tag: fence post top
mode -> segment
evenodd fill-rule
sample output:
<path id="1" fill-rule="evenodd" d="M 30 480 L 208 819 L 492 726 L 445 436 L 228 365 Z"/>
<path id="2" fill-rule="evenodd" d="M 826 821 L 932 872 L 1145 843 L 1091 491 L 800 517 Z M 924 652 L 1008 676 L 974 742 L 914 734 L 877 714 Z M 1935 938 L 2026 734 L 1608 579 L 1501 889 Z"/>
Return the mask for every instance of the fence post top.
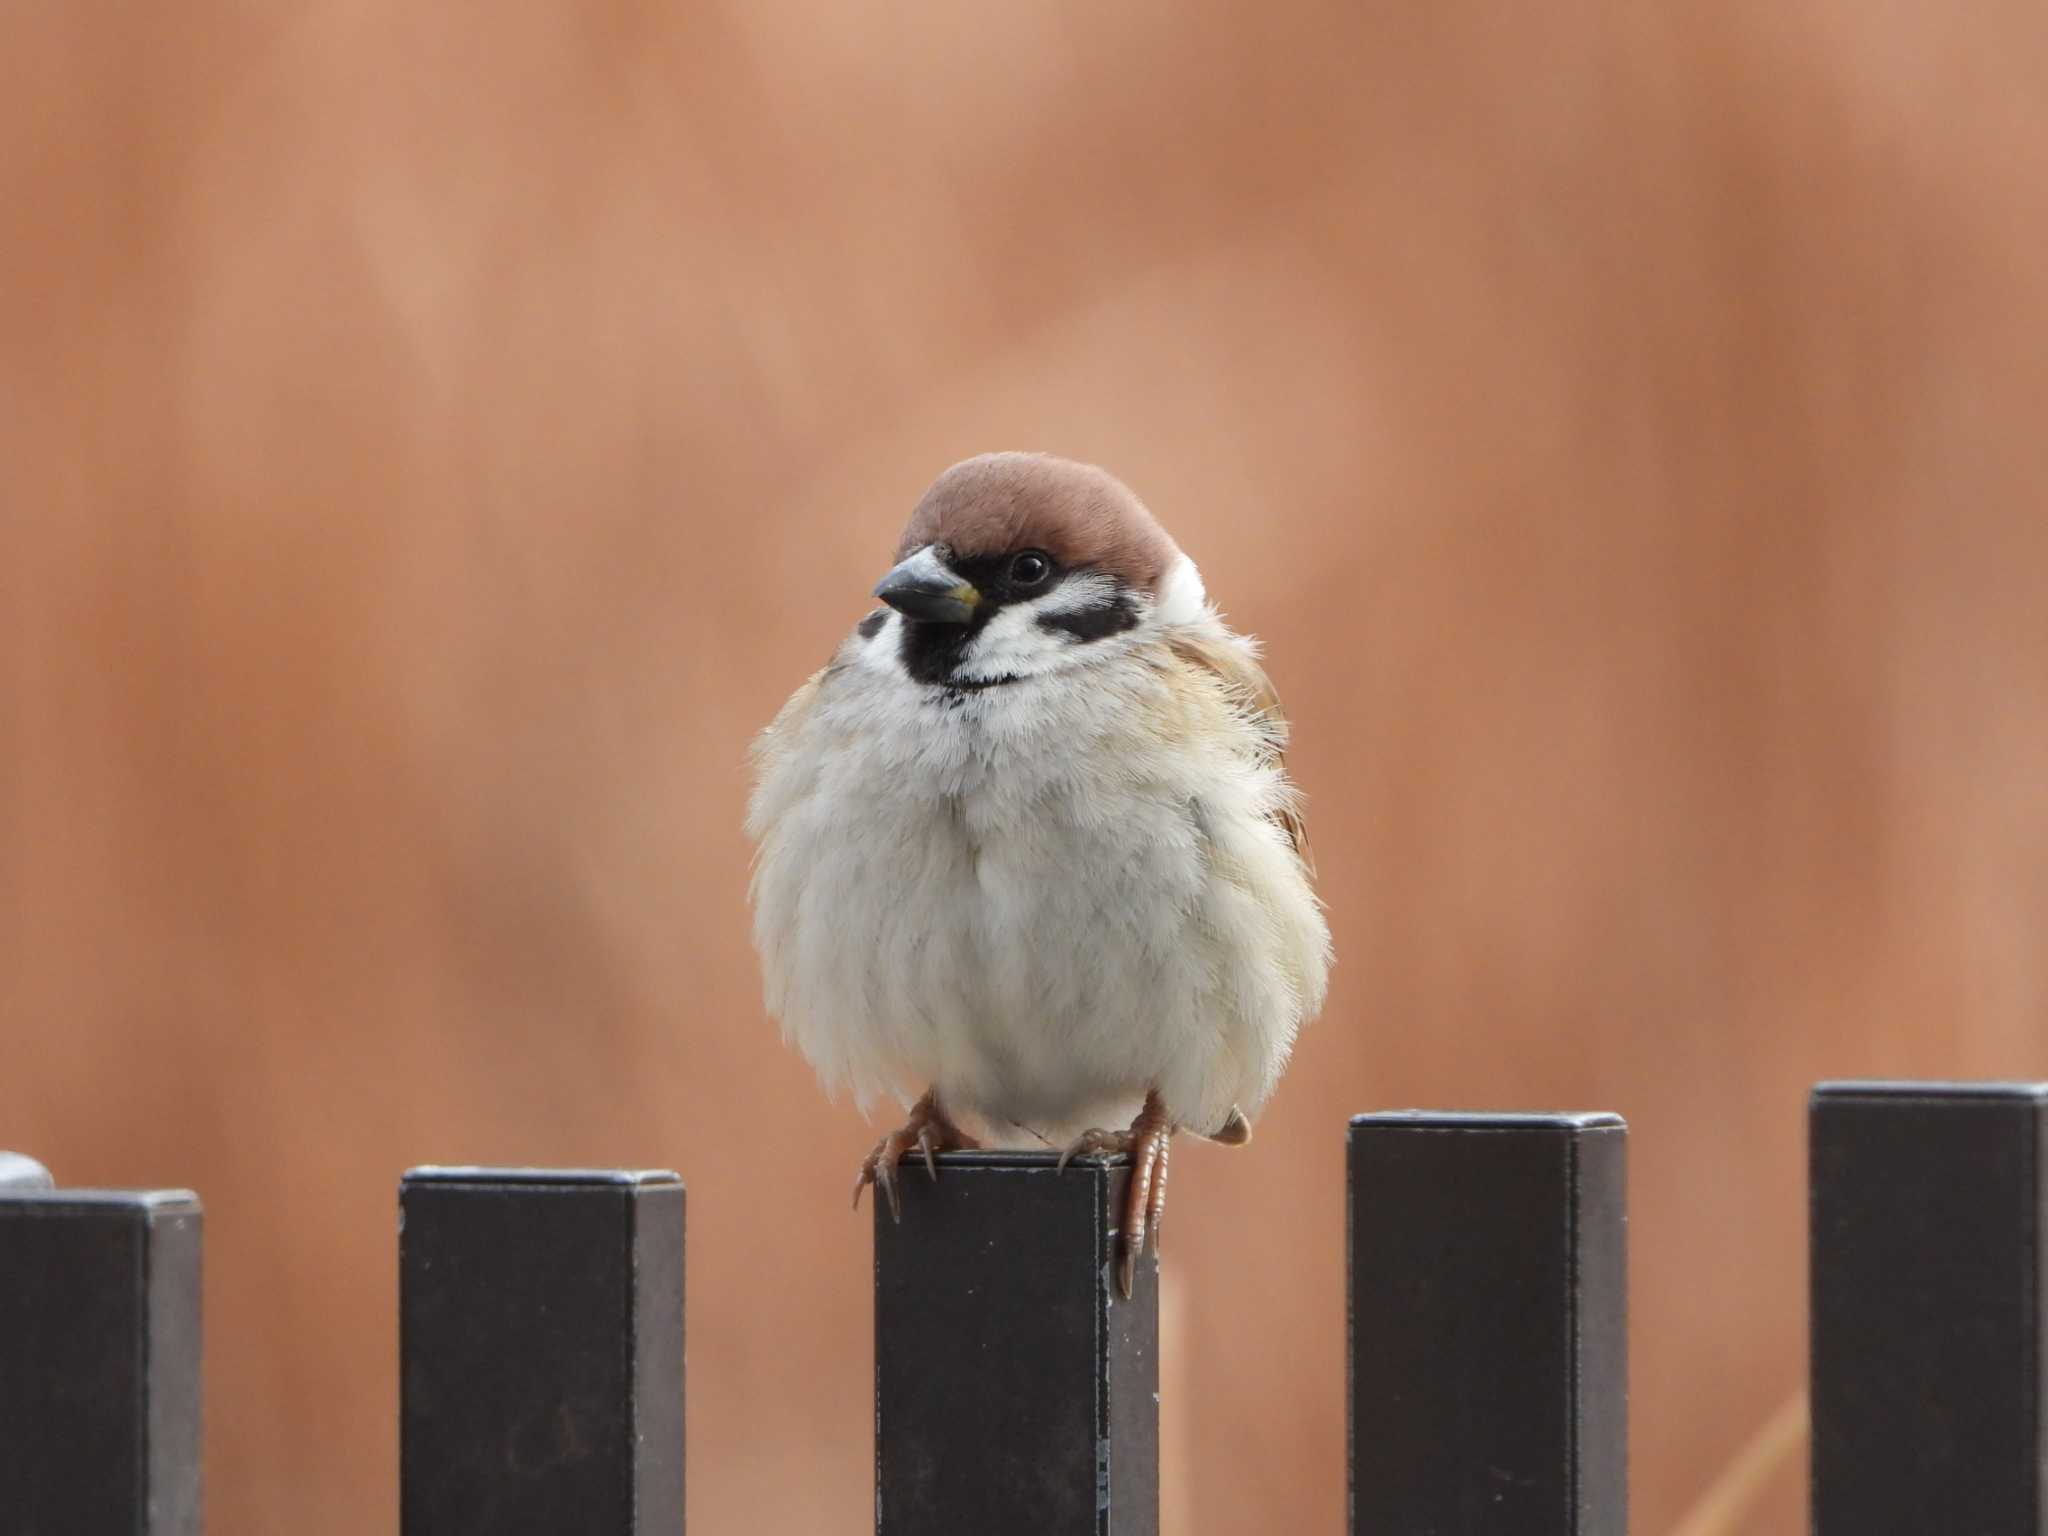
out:
<path id="1" fill-rule="evenodd" d="M 1810 1103 L 1814 1108 L 1829 1102 L 1881 1100 L 1896 1101 L 2048 1103 L 2048 1082 L 2030 1081 L 1850 1080 L 1824 1080 L 1813 1087 Z"/>
<path id="2" fill-rule="evenodd" d="M 1354 1129 L 1385 1129 L 1578 1133 L 1586 1131 L 1627 1130 L 1625 1118 L 1613 1112 L 1561 1112 L 1557 1113 L 1391 1110 L 1353 1115 L 1348 1124 Z"/>
<path id="3" fill-rule="evenodd" d="M 460 1165 L 422 1165 L 404 1171 L 400 1187 L 422 1185 L 509 1186 L 513 1187 L 552 1186 L 584 1186 L 630 1188 L 679 1187 L 684 1183 L 677 1171 L 659 1169 L 619 1169 L 500 1167 Z"/>
<path id="4" fill-rule="evenodd" d="M 202 1203 L 194 1191 L 182 1189 L 146 1190 L 81 1189 L 20 1186 L 11 1188 L 0 1186 L 0 1206 L 32 1209 L 38 1212 L 64 1212 L 75 1215 L 99 1215 L 114 1218 L 139 1216 L 144 1220 L 202 1214 Z"/>

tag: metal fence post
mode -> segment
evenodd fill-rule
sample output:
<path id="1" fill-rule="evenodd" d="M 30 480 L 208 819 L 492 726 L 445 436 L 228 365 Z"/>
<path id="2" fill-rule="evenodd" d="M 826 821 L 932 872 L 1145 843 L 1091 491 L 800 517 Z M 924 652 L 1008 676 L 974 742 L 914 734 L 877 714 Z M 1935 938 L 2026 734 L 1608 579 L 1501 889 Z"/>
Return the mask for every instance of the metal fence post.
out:
<path id="1" fill-rule="evenodd" d="M 1355 1536 L 1411 1536 L 1428 1531 L 1478 1536 L 1627 1536 L 1625 1124 L 1618 1116 L 1389 1113 L 1357 1116 L 1349 1131 L 1351 1533 Z"/>
<path id="2" fill-rule="evenodd" d="M 2042 1322 L 2048 1271 L 2043 1252 L 2044 1134 L 2048 1134 L 2048 1084 L 1843 1082 L 1818 1085 L 1811 1100 L 1812 1500 L 1816 1536 L 1883 1536 L 1887 1533 L 1951 1532 L 1973 1536 L 2041 1536 L 2048 1531 Z"/>
<path id="3" fill-rule="evenodd" d="M 0 1159 L 0 1530 L 102 1536 L 198 1536 L 201 1528 L 201 1207 L 189 1190 L 130 1192 L 52 1189 L 38 1164 L 16 1157 Z"/>
<path id="4" fill-rule="evenodd" d="M 1116 1289 L 1112 1227 L 1128 1174 L 1124 1160 L 1083 1159 L 1058 1172 L 1049 1153 L 968 1152 L 945 1155 L 934 1183 L 920 1166 L 905 1166 L 901 1224 L 875 1201 L 876 1529 L 883 1536 L 1154 1536 L 1158 1528 L 1158 1302 L 1156 1258 L 1138 1265 L 1134 1297 L 1127 1302 Z"/>
<path id="5" fill-rule="evenodd" d="M 420 1167 L 406 1174 L 401 1187 L 401 1503 L 403 1536 L 679 1536 L 684 1528 L 684 1188 L 675 1173 Z"/>

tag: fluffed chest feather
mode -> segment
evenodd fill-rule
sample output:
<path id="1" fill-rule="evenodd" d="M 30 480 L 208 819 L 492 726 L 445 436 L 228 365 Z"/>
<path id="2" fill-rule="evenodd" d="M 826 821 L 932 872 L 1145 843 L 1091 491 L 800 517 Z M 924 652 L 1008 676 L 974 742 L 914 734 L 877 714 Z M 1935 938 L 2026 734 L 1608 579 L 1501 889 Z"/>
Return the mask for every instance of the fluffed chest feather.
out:
<path id="1" fill-rule="evenodd" d="M 1198 806 L 1214 767 L 1155 729 L 1168 686 L 1158 668 L 1133 655 L 1095 679 L 958 694 L 906 687 L 884 677 L 842 672 L 811 725 L 817 756 L 810 792 L 783 808 L 785 873 L 804 872 L 786 924 L 794 950 L 783 974 L 803 992 L 851 1007 L 799 1006 L 783 1014 L 806 1052 L 868 1093 L 901 1077 L 954 1083 L 956 1096 L 995 1101 L 1019 1119 L 1072 1106 L 1080 1077 L 1141 1078 L 1177 999 L 1185 1011 L 1203 961 L 1188 942 L 1207 868 Z M 762 897 L 773 903 L 786 883 L 764 865 Z"/>
<path id="2" fill-rule="evenodd" d="M 1111 1117 L 1096 1110 L 1159 1089 L 1182 1124 L 1216 1126 L 1235 1104 L 1253 1110 L 1271 1089 L 1305 1007 L 1319 1003 L 1328 937 L 1282 818 L 1290 792 L 1253 726 L 1227 696 L 1160 646 L 1135 647 L 1060 677 L 976 690 L 921 688 L 849 651 L 770 733 L 749 824 L 762 846 L 755 873 L 756 927 L 771 1011 L 828 1082 L 849 1084 L 861 1100 L 934 1084 L 948 1104 L 1037 1129 Z"/>

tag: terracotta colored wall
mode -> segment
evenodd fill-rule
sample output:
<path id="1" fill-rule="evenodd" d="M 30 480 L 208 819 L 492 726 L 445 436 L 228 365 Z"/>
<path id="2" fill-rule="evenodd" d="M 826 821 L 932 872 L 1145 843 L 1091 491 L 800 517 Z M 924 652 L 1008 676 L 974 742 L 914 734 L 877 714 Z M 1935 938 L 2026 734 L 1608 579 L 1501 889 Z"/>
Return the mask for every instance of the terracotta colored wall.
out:
<path id="1" fill-rule="evenodd" d="M 209 1503 L 217 1536 L 357 1536 L 395 1515 L 393 1182 L 427 1160 L 668 1163 L 692 1180 L 692 1520 L 701 1531 L 858 1532 L 869 1524 L 867 1231 L 844 1197 L 867 1127 L 822 1098 L 761 1015 L 744 923 L 743 744 L 858 613 L 910 500 L 944 462 L 989 446 L 1043 446 L 1110 463 L 1163 512 L 1235 618 L 1264 635 L 1290 706 L 1342 962 L 1333 1001 L 1249 1151 L 1176 1159 L 1165 1424 L 1173 1531 L 1336 1531 L 1342 1510 L 1341 1118 L 1384 1105 L 1615 1107 L 1634 1119 L 1637 1528 L 1659 1533 L 1802 1377 L 1802 1089 L 1831 1073 L 2048 1074 L 2048 22 L 2037 4 L 1664 3 L 927 7 L 190 3 L 174 7 L 11 6 L 0 19 L 0 1133 L 74 1182 L 192 1183 L 209 1202 Z M 1751 1531 L 1801 1531 L 1797 1469 L 1785 1470 Z"/>

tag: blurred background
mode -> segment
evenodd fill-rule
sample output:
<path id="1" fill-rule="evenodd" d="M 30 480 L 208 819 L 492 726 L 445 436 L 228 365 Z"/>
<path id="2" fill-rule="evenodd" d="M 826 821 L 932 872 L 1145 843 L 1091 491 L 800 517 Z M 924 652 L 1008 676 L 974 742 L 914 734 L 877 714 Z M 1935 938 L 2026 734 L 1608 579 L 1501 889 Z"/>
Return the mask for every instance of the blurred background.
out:
<path id="1" fill-rule="evenodd" d="M 1340 958 L 1332 1001 L 1244 1154 L 1191 1145 L 1175 1160 L 1163 1418 L 1170 1531 L 1337 1531 L 1343 1510 L 1342 1121 L 1395 1105 L 1616 1109 L 1632 1119 L 1636 1528 L 1663 1533 L 1803 1382 L 1803 1091 L 1828 1074 L 2048 1076 L 2048 12 L 2011 0 L 1932 8 L 1866 0 L 942 6 L 189 2 L 178 6 L 8 5 L 0 16 L 0 1136 L 75 1184 L 194 1185 L 208 1205 L 208 1507 L 217 1536 L 350 1536 L 395 1525 L 395 1179 L 419 1161 L 674 1165 L 691 1182 L 691 1520 L 704 1531 L 856 1533 L 871 1528 L 869 1227 L 845 1196 L 874 1128 L 825 1099 L 762 1013 L 746 925 L 745 744 L 861 613 L 913 499 L 947 462 L 990 447 L 1043 448 L 1106 463 L 1161 512 L 1235 622 L 1262 635 L 1290 712 Z M 1770 1477 L 1747 1531 L 1803 1531 L 1799 1457 Z"/>

